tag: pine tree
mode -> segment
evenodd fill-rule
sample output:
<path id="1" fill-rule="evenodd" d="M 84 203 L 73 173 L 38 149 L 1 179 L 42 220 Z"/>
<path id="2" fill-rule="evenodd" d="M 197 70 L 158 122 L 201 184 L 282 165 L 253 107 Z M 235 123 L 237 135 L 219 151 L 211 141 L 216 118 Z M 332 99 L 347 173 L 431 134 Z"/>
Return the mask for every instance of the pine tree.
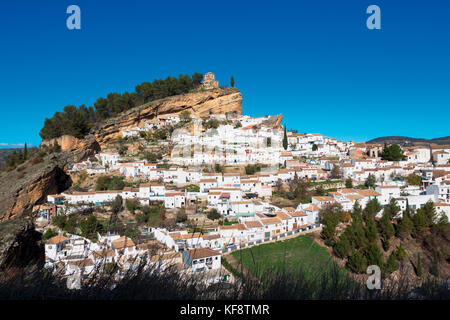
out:
<path id="1" fill-rule="evenodd" d="M 413 228 L 414 227 L 412 222 L 408 214 L 404 213 L 403 217 L 399 223 L 398 228 L 398 234 L 400 237 L 405 238 L 409 236 L 410 235 Z"/>
<path id="2" fill-rule="evenodd" d="M 399 267 L 398 263 L 395 256 L 394 251 L 389 257 L 386 263 L 385 270 L 386 273 L 389 274 L 390 274 L 398 269 Z"/>
<path id="3" fill-rule="evenodd" d="M 283 143 L 283 147 L 286 151 L 288 147 L 288 140 L 287 135 L 286 126 L 285 124 L 284 131 Z"/>
<path id="4" fill-rule="evenodd" d="M 388 213 L 386 212 L 385 212 L 382 217 L 380 223 L 381 229 L 383 233 L 388 239 L 394 235 L 395 234 L 395 230 L 390 220 L 390 217 Z"/>
<path id="5" fill-rule="evenodd" d="M 231 76 L 230 84 L 232 88 L 233 86 L 234 88 L 235 81 L 233 76 Z"/>
<path id="6" fill-rule="evenodd" d="M 393 197 L 385 208 L 384 211 L 384 212 L 388 214 L 389 218 L 392 219 L 396 217 L 401 210 L 401 209 L 397 204 L 397 202 Z"/>
<path id="7" fill-rule="evenodd" d="M 396 256 L 399 261 L 404 261 L 407 257 L 408 256 L 405 250 L 402 246 L 399 246 L 396 251 Z"/>
<path id="8" fill-rule="evenodd" d="M 367 263 L 370 265 L 378 265 L 382 270 L 384 266 L 384 262 L 383 255 L 380 249 L 377 244 L 373 243 L 367 247 L 365 251 L 365 255 L 367 259 Z"/>
<path id="9" fill-rule="evenodd" d="M 377 240 L 378 238 L 378 234 L 375 221 L 374 218 L 368 218 L 366 221 L 366 233 L 367 239 L 371 242 L 373 242 Z"/>
<path id="10" fill-rule="evenodd" d="M 366 271 L 368 262 L 366 258 L 361 252 L 357 251 L 352 255 L 350 256 L 347 264 L 350 269 L 354 272 L 358 273 L 362 273 Z"/>
<path id="11" fill-rule="evenodd" d="M 350 243 L 347 237 L 343 235 L 342 235 L 338 242 L 336 244 L 334 248 L 335 253 L 341 258 L 344 258 L 350 253 L 351 247 Z"/>

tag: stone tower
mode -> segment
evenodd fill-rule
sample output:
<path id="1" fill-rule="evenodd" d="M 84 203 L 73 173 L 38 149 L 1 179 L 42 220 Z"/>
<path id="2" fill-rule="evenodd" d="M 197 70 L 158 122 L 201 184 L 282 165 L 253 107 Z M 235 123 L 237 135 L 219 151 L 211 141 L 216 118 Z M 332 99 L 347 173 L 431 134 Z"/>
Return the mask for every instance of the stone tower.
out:
<path id="1" fill-rule="evenodd" d="M 210 72 L 209 72 L 204 75 L 204 76 L 202 84 L 202 88 L 206 90 L 214 89 L 219 87 L 218 81 L 215 80 L 215 76 L 214 73 Z"/>

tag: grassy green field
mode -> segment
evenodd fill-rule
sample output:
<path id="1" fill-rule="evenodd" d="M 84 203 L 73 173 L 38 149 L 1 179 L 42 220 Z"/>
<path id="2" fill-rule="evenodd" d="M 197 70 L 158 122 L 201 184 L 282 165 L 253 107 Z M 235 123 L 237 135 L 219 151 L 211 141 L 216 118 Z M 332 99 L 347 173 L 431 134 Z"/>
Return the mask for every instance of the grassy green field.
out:
<path id="1" fill-rule="evenodd" d="M 334 266 L 334 262 L 331 260 L 330 255 L 325 248 L 315 243 L 311 237 L 307 235 L 302 235 L 297 237 L 282 241 L 265 244 L 233 252 L 233 257 L 255 276 L 260 277 L 268 273 L 286 273 L 294 276 L 301 274 L 307 278 L 316 277 L 320 277 L 325 271 L 329 271 Z M 345 269 L 340 269 L 345 273 Z"/>

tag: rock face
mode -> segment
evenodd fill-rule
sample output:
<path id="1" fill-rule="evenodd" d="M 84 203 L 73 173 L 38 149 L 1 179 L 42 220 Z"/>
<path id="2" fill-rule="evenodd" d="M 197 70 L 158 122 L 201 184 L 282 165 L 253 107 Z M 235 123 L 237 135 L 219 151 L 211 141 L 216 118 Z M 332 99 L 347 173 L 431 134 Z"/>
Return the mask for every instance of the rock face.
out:
<path id="1" fill-rule="evenodd" d="M 74 150 L 80 148 L 83 144 L 83 140 L 78 139 L 75 137 L 69 135 L 65 135 L 58 138 L 47 140 L 42 141 L 41 146 L 53 146 L 55 141 L 61 146 L 61 150 L 64 151 Z"/>
<path id="2" fill-rule="evenodd" d="M 280 129 L 282 128 L 281 123 L 283 118 L 282 114 L 278 114 L 280 115 L 275 115 L 270 117 L 269 119 L 265 120 L 262 124 L 268 127 L 270 127 L 276 129 Z"/>
<path id="3" fill-rule="evenodd" d="M 239 90 L 235 88 L 215 88 L 217 89 L 203 91 L 165 98 L 133 109 L 123 113 L 118 117 L 110 119 L 95 130 L 93 132 L 98 142 L 103 145 L 114 139 L 121 137 L 124 129 L 137 126 L 142 127 L 145 122 L 153 119 L 161 115 L 166 115 L 171 114 L 175 115 L 185 110 L 198 117 L 207 117 L 211 114 L 222 114 L 231 113 L 242 114 L 242 96 Z"/>
<path id="4" fill-rule="evenodd" d="M 26 210 L 31 209 L 33 205 L 46 201 L 47 195 L 59 193 L 70 187 L 72 183 L 70 176 L 65 173 L 70 165 L 84 160 L 101 150 L 101 146 L 121 136 L 124 129 L 138 126 L 142 127 L 146 121 L 154 119 L 161 115 L 177 114 L 185 110 L 198 117 L 207 117 L 211 114 L 224 114 L 229 113 L 242 114 L 242 96 L 239 90 L 235 88 L 215 88 L 211 90 L 203 90 L 188 94 L 170 97 L 146 104 L 123 113 L 117 117 L 109 119 L 92 130 L 91 134 L 83 139 L 78 139 L 71 136 L 65 136 L 42 142 L 41 146 L 53 145 L 55 139 L 61 147 L 62 152 L 47 156 L 42 163 L 33 164 L 28 161 L 9 172 L 0 173 L 0 221 L 17 218 Z"/>
<path id="5" fill-rule="evenodd" d="M 34 225 L 31 219 L 16 219 L 14 220 L 0 223 L 0 277 L 4 279 L 4 277 L 13 276 L 15 272 L 19 271 L 31 266 L 38 267 L 42 266 L 44 261 L 44 250 L 40 241 L 41 237 L 41 234 L 35 230 Z"/>
<path id="6" fill-rule="evenodd" d="M 44 202 L 48 194 L 54 194 L 62 192 L 71 186 L 72 182 L 69 175 L 65 173 L 69 166 L 73 164 L 84 160 L 99 151 L 100 147 L 94 137 L 88 137 L 79 144 L 79 149 L 71 151 L 67 151 L 51 154 L 45 157 L 44 162 L 33 164 L 29 161 L 19 166 L 15 170 L 8 172 L 3 172 L 0 176 L 0 208 L 0 221 L 3 221 L 16 218 L 22 215 L 24 211 L 31 209 L 34 204 Z"/>

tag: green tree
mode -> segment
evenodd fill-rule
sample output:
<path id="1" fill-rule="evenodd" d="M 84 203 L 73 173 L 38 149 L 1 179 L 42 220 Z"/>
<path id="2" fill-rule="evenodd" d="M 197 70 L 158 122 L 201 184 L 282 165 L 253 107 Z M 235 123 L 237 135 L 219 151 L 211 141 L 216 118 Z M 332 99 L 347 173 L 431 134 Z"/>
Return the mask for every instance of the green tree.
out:
<path id="1" fill-rule="evenodd" d="M 67 216 L 63 215 L 57 215 L 52 219 L 52 223 L 58 227 L 58 228 L 63 229 L 67 221 Z"/>
<path id="2" fill-rule="evenodd" d="M 334 165 L 330 173 L 330 178 L 333 179 L 341 179 L 343 176 L 343 174 L 338 165 Z"/>
<path id="3" fill-rule="evenodd" d="M 54 142 L 52 151 L 57 153 L 61 151 L 61 147 L 56 140 Z"/>
<path id="4" fill-rule="evenodd" d="M 405 260 L 408 256 L 406 250 L 401 246 L 399 246 L 396 251 L 396 255 L 397 259 L 401 262 Z"/>
<path id="5" fill-rule="evenodd" d="M 97 232 L 99 232 L 102 230 L 102 226 L 94 215 L 90 215 L 89 217 L 83 220 L 79 223 L 79 226 L 81 231 L 81 235 L 84 237 L 92 239 L 97 237 Z"/>
<path id="6" fill-rule="evenodd" d="M 212 220 L 216 220 L 220 218 L 221 216 L 219 212 L 215 209 L 213 207 L 212 211 L 211 209 L 207 215 L 208 219 Z"/>
<path id="7" fill-rule="evenodd" d="M 384 263 L 383 255 L 377 244 L 373 243 L 372 243 L 370 244 L 369 244 L 365 251 L 365 257 L 366 255 L 368 265 L 376 265 L 380 267 L 383 271 Z"/>
<path id="8" fill-rule="evenodd" d="M 233 76 L 231 76 L 230 83 L 231 87 L 234 87 L 235 81 Z"/>
<path id="9" fill-rule="evenodd" d="M 389 239 L 390 238 L 395 234 L 395 230 L 393 225 L 391 222 L 390 218 L 389 213 L 385 211 L 380 221 L 380 225 L 382 232 L 385 237 Z"/>
<path id="10" fill-rule="evenodd" d="M 362 214 L 363 210 L 358 200 L 356 201 L 355 202 L 353 206 L 352 214 L 352 218 L 354 219 L 360 219 L 362 218 Z"/>
<path id="11" fill-rule="evenodd" d="M 399 145 L 395 144 L 389 146 L 385 146 L 382 153 L 382 158 L 383 160 L 394 161 L 400 161 L 405 160 L 404 152 L 403 151 Z"/>
<path id="12" fill-rule="evenodd" d="M 186 187 L 186 191 L 191 192 L 200 192 L 200 187 L 196 185 L 192 184 L 191 184 L 187 186 Z"/>
<path id="13" fill-rule="evenodd" d="M 399 221 L 398 226 L 398 234 L 401 238 L 405 238 L 409 236 L 410 236 L 411 232 L 414 227 L 413 223 L 410 218 L 408 214 L 404 214 L 401 220 Z"/>
<path id="14" fill-rule="evenodd" d="M 396 259 L 395 253 L 393 251 L 389 257 L 386 263 L 385 270 L 386 274 L 388 274 L 388 275 L 397 270 L 399 267 L 398 263 Z"/>
<path id="15" fill-rule="evenodd" d="M 123 206 L 123 198 L 119 195 L 118 194 L 111 204 L 111 208 L 113 215 L 117 215 L 121 210 L 122 212 Z"/>
<path id="16" fill-rule="evenodd" d="M 438 220 L 434 203 L 432 200 L 429 200 L 423 207 L 422 209 L 426 218 L 427 222 L 428 225 L 430 226 L 436 224 Z"/>
<path id="17" fill-rule="evenodd" d="M 421 178 L 415 174 L 411 173 L 406 177 L 406 181 L 407 181 L 409 185 L 413 185 L 420 186 L 421 184 Z"/>
<path id="18" fill-rule="evenodd" d="M 372 242 L 376 241 L 378 238 L 378 234 L 375 221 L 374 218 L 368 218 L 366 221 L 366 236 L 369 241 Z"/>
<path id="19" fill-rule="evenodd" d="M 312 149 L 312 151 L 317 151 L 318 150 L 318 146 L 315 144 L 313 144 Z"/>
<path id="20" fill-rule="evenodd" d="M 358 273 L 362 273 L 366 271 L 368 264 L 367 259 L 361 252 L 357 251 L 355 253 L 350 256 L 347 264 L 348 266 L 353 272 Z"/>
<path id="21" fill-rule="evenodd" d="M 386 252 L 388 251 L 390 247 L 390 243 L 388 238 L 386 237 L 384 237 L 382 241 L 382 246 L 384 251 Z"/>
<path id="22" fill-rule="evenodd" d="M 75 216 L 71 215 L 69 215 L 65 223 L 64 228 L 63 230 L 69 233 L 74 234 L 76 230 L 77 226 L 77 221 Z"/>
<path id="23" fill-rule="evenodd" d="M 136 210 L 137 210 L 139 206 L 139 202 L 136 200 L 134 200 L 126 199 L 125 204 L 126 208 L 133 214 L 134 214 Z"/>
<path id="24" fill-rule="evenodd" d="M 375 175 L 371 174 L 369 174 L 368 177 L 365 182 L 365 186 L 369 188 L 374 188 L 376 183 L 376 179 Z"/>
<path id="25" fill-rule="evenodd" d="M 286 151 L 288 147 L 288 140 L 287 136 L 286 125 L 284 127 L 283 145 L 283 147 Z"/>
<path id="26" fill-rule="evenodd" d="M 42 236 L 42 240 L 44 240 L 44 241 L 49 239 L 57 235 L 58 233 L 51 228 L 50 228 L 46 230 Z"/>
<path id="27" fill-rule="evenodd" d="M 427 230 L 429 226 L 427 216 L 425 215 L 425 211 L 421 208 L 419 208 L 414 216 L 414 228 L 417 234 L 421 235 Z"/>
<path id="28" fill-rule="evenodd" d="M 353 188 L 353 180 L 350 178 L 349 178 L 345 180 L 345 187 L 348 188 Z"/>
<path id="29" fill-rule="evenodd" d="M 384 212 L 387 213 L 388 217 L 391 219 L 392 219 L 396 218 L 398 214 L 401 210 L 401 209 L 397 204 L 397 202 L 393 197 L 388 204 L 384 209 Z"/>
<path id="30" fill-rule="evenodd" d="M 26 161 L 28 157 L 27 143 L 25 142 L 24 146 L 23 155 L 24 160 Z"/>
<path id="31" fill-rule="evenodd" d="M 351 245 L 349 239 L 348 240 L 346 236 L 341 236 L 334 248 L 334 251 L 338 257 L 343 258 L 347 257 L 351 251 Z"/>
<path id="32" fill-rule="evenodd" d="M 184 213 L 178 213 L 176 216 L 176 222 L 178 223 L 182 222 L 186 222 L 187 220 L 187 215 Z"/>
<path id="33" fill-rule="evenodd" d="M 366 219 L 371 218 L 375 218 L 376 215 L 382 210 L 382 206 L 381 205 L 376 198 L 370 199 L 363 211 L 363 215 L 365 218 Z"/>

